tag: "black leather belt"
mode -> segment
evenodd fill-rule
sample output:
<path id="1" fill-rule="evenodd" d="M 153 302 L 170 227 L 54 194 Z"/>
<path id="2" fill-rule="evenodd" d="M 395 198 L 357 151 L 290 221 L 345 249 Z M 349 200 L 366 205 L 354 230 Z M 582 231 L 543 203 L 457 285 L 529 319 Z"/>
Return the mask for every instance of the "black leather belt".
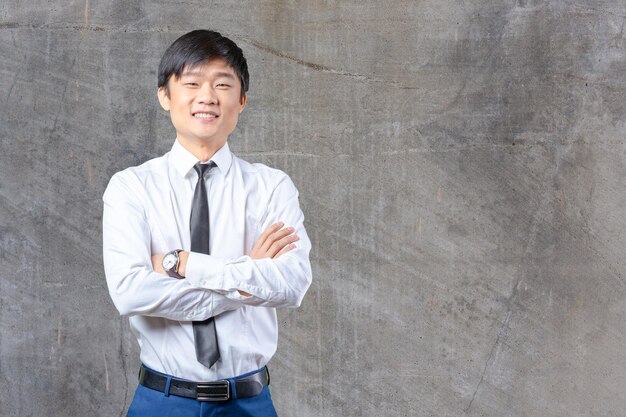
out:
<path id="1" fill-rule="evenodd" d="M 233 387 L 231 387 L 231 380 L 223 380 L 211 382 L 197 382 L 178 379 L 172 377 L 169 386 L 169 394 L 184 397 L 196 399 L 199 401 L 211 401 L 215 402 L 226 401 L 233 397 Z M 253 374 L 238 379 L 234 379 L 235 387 L 235 394 L 237 398 L 244 398 L 253 397 L 259 395 L 265 386 L 269 385 L 270 378 L 268 369 L 265 367 Z M 141 364 L 139 376 L 139 383 L 148 388 L 162 392 L 166 391 L 168 377 L 153 371 Z"/>

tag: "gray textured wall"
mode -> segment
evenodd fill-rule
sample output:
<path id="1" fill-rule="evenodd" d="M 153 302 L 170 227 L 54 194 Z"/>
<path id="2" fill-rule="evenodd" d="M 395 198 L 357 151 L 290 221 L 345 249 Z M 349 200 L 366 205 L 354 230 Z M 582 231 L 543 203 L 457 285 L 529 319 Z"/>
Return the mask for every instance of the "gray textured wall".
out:
<path id="1" fill-rule="evenodd" d="M 193 28 L 214 28 L 235 40 L 248 56 L 252 79 L 248 106 L 230 143 L 237 155 L 286 170 L 299 188 L 313 248 L 314 282 L 300 310 L 280 311 L 281 333 L 279 350 L 272 362 L 274 399 L 281 416 L 618 416 L 626 410 L 626 284 L 624 252 L 626 245 L 626 41 L 624 0 L 486 1 L 261 1 L 28 1 L 6 0 L 0 9 L 0 416 L 116 416 L 124 413 L 136 385 L 138 349 L 125 318 L 120 318 L 107 295 L 101 259 L 101 195 L 112 173 L 168 151 L 174 136 L 166 114 L 159 109 L 155 94 L 156 68 L 162 51 L 178 36 Z"/>

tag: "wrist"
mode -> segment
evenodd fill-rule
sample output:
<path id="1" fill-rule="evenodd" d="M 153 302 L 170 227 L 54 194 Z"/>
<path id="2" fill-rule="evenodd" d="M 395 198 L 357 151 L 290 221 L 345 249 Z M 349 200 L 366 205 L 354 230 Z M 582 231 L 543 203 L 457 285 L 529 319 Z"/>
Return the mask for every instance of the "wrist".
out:
<path id="1" fill-rule="evenodd" d="M 185 251 L 180 251 L 179 254 L 178 274 L 182 277 L 186 277 L 186 267 L 189 255 L 189 252 Z"/>

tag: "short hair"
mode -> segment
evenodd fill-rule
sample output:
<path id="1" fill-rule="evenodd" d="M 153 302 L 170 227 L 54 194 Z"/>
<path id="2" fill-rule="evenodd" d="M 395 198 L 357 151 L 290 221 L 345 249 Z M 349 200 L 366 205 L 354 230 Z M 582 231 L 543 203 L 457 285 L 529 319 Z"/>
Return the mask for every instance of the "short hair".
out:
<path id="1" fill-rule="evenodd" d="M 217 32 L 208 30 L 194 30 L 183 35 L 173 42 L 165 52 L 160 61 L 158 75 L 158 87 L 164 87 L 167 94 L 169 95 L 168 83 L 173 74 L 178 79 L 185 68 L 189 68 L 206 63 L 215 58 L 222 58 L 235 72 L 241 83 L 241 100 L 249 87 L 249 76 L 247 62 L 242 51 L 233 41 Z"/>

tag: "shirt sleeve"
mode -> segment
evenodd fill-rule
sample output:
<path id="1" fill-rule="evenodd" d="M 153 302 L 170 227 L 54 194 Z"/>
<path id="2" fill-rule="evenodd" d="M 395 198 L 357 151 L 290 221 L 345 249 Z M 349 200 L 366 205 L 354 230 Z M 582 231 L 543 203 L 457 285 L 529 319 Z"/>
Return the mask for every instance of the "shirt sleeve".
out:
<path id="1" fill-rule="evenodd" d="M 121 315 L 130 316 L 137 315 L 156 316 L 179 321 L 202 320 L 233 309 L 239 308 L 243 305 L 237 298 L 193 286 L 185 279 L 177 279 L 153 271 L 151 257 L 151 234 L 145 211 L 141 202 L 142 190 L 138 180 L 132 173 L 122 172 L 113 176 L 103 196 L 104 207 L 103 216 L 103 257 L 105 273 L 110 296 Z M 224 261 L 213 260 L 218 266 Z"/>
<path id="2" fill-rule="evenodd" d="M 312 275 L 309 257 L 311 243 L 304 227 L 304 215 L 299 206 L 297 189 L 289 177 L 284 173 L 271 195 L 266 213 L 261 223 L 259 234 L 272 224 L 282 220 L 288 226 L 293 226 L 299 238 L 295 248 L 274 259 L 253 259 L 246 255 L 231 261 L 224 262 L 221 267 L 215 267 L 215 261 L 208 255 L 190 252 L 186 267 L 186 279 L 192 286 L 226 292 L 227 297 L 249 305 L 271 307 L 299 307 L 311 283 Z M 253 295 L 250 297 L 240 296 L 235 290 L 241 290 Z"/>

